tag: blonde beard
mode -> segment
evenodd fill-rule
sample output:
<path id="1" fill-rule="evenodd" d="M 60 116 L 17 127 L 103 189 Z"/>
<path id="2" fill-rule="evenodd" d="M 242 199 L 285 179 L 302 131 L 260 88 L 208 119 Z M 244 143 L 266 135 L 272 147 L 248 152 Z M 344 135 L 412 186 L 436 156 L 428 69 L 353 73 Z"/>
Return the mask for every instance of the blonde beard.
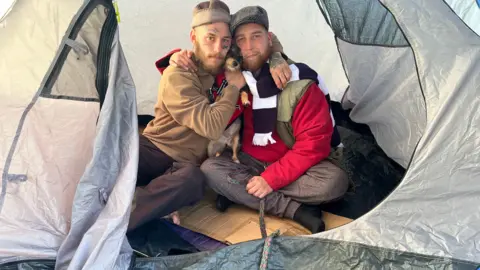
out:
<path id="1" fill-rule="evenodd" d="M 242 67 L 246 70 L 253 72 L 255 72 L 261 69 L 261 68 L 268 60 L 270 56 L 272 51 L 270 47 L 269 47 L 265 53 L 260 54 L 254 58 L 255 59 L 249 61 L 244 59 L 242 65 Z"/>
<path id="2" fill-rule="evenodd" d="M 204 70 L 209 73 L 213 75 L 216 75 L 220 73 L 223 69 L 223 68 L 225 61 L 225 55 L 224 57 L 224 61 L 223 61 L 217 66 L 213 66 L 205 64 L 208 57 L 200 48 L 199 44 L 198 46 L 198 41 L 195 42 L 194 51 L 195 57 L 196 57 L 198 61 L 198 65 Z"/>

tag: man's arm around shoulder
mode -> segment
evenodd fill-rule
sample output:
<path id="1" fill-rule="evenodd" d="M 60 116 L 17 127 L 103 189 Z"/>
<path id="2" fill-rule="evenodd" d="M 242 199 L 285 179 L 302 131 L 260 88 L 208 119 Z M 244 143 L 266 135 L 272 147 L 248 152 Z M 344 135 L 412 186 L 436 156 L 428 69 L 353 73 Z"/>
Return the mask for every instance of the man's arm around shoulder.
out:
<path id="1" fill-rule="evenodd" d="M 262 176 L 273 189 L 277 190 L 295 181 L 309 169 L 329 156 L 330 152 L 330 144 L 333 128 L 328 105 L 325 97 L 319 87 L 314 82 L 307 90 L 296 106 L 292 120 L 292 125 L 295 141 L 293 147 L 281 159 L 267 167 Z"/>
<path id="2" fill-rule="evenodd" d="M 228 86 L 224 89 L 222 98 L 218 102 L 211 104 L 203 92 L 206 91 L 203 87 L 196 73 L 186 71 L 177 67 L 170 66 L 164 71 L 162 79 L 160 93 L 163 102 L 166 108 L 171 115 L 178 123 L 187 127 L 193 130 L 198 134 L 209 139 L 214 140 L 218 139 L 221 135 L 234 111 L 239 93 L 239 88 L 232 86 Z"/>

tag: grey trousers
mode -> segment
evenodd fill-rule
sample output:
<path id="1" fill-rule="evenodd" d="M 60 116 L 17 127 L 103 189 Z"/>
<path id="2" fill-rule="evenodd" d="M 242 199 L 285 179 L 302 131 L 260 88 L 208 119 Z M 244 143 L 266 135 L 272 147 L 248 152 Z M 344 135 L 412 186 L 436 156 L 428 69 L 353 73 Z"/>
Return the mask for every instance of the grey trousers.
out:
<path id="1" fill-rule="evenodd" d="M 291 184 L 271 193 L 265 197 L 265 212 L 269 214 L 281 217 L 293 218 L 294 214 L 301 203 L 315 205 L 337 200 L 343 197 L 347 190 L 349 183 L 347 174 L 340 168 L 327 160 L 325 160 L 312 167 L 303 175 Z M 257 160 L 250 156 L 242 152 L 238 153 L 241 164 L 234 163 L 231 158 L 231 152 L 225 151 L 220 157 L 210 158 L 203 163 L 200 168 L 206 176 L 208 185 L 216 192 L 221 195 L 238 204 L 242 204 L 253 209 L 259 209 L 260 199 L 248 193 L 245 186 L 249 179 L 254 176 L 259 175 L 264 171 L 268 164 Z"/>

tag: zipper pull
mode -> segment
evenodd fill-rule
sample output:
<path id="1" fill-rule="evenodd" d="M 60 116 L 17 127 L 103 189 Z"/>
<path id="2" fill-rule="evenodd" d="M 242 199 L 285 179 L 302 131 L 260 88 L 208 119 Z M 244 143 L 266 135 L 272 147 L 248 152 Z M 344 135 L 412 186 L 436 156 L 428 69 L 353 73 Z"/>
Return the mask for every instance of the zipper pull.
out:
<path id="1" fill-rule="evenodd" d="M 118 6 L 118 1 L 114 0 L 116 1 L 113 1 L 113 4 L 115 11 L 117 21 L 119 24 L 121 20 L 120 19 L 120 14 Z"/>

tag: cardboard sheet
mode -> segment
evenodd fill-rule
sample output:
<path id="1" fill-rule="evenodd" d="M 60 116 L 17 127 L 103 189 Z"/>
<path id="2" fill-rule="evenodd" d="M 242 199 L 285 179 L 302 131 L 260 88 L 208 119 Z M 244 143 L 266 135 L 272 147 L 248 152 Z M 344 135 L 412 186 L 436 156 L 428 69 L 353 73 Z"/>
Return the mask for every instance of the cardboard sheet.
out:
<path id="1" fill-rule="evenodd" d="M 231 206 L 226 212 L 222 213 L 215 209 L 215 194 L 210 191 L 202 201 L 193 206 L 184 208 L 179 211 L 180 213 L 181 226 L 203 234 L 227 244 L 234 244 L 257 239 L 261 239 L 258 212 L 243 206 L 235 205 Z M 281 235 L 288 236 L 309 235 L 311 232 L 299 224 L 289 219 L 283 219 L 271 216 L 265 216 L 265 222 L 267 229 L 267 234 L 272 233 L 279 228 Z M 324 212 L 324 218 L 327 230 L 349 223 L 350 219 Z"/>

